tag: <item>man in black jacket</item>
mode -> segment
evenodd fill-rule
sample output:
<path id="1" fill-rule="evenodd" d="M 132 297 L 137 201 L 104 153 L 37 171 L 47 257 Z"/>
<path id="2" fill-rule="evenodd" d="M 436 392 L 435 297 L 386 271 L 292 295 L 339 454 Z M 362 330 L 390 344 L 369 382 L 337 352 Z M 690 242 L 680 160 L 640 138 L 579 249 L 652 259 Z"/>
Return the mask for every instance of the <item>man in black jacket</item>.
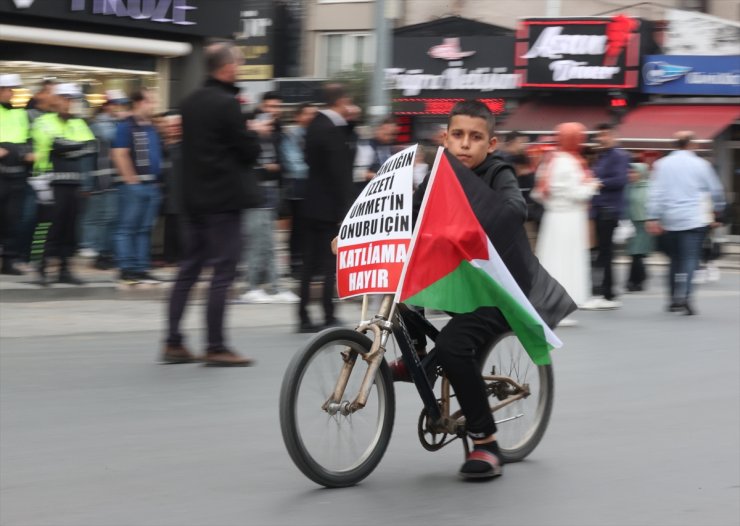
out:
<path id="1" fill-rule="evenodd" d="M 228 290 L 235 276 L 240 254 L 241 236 L 241 210 L 260 203 L 256 179 L 250 169 L 260 153 L 258 134 L 270 133 L 266 124 L 250 121 L 246 126 L 236 97 L 239 91 L 235 84 L 240 58 L 232 43 L 224 42 L 208 46 L 205 54 L 208 76 L 205 85 L 190 95 L 181 105 L 183 130 L 182 153 L 184 170 L 182 177 L 183 231 L 187 244 L 169 304 L 169 328 L 162 359 L 163 363 L 185 363 L 195 361 L 194 357 L 184 346 L 179 326 L 190 290 L 197 280 L 204 265 L 208 262 L 214 266 L 207 306 L 207 345 L 203 361 L 206 365 L 227 366 L 250 366 L 252 361 L 237 354 L 225 346 L 223 334 L 223 318 Z"/>
<path id="2" fill-rule="evenodd" d="M 299 319 L 299 332 L 315 332 L 321 327 L 313 325 L 307 311 L 311 278 L 318 273 L 324 274 L 323 305 L 326 326 L 337 325 L 332 300 L 335 283 L 335 260 L 331 252 L 331 241 L 337 235 L 339 226 L 351 205 L 353 197 L 352 173 L 356 146 L 356 136 L 352 125 L 347 121 L 354 107 L 351 98 L 341 84 L 330 84 L 324 87 L 324 101 L 327 107 L 318 113 L 307 129 L 305 146 L 306 162 L 309 167 L 306 196 L 303 210 L 305 243 L 304 248 L 304 264 L 300 288 Z"/>

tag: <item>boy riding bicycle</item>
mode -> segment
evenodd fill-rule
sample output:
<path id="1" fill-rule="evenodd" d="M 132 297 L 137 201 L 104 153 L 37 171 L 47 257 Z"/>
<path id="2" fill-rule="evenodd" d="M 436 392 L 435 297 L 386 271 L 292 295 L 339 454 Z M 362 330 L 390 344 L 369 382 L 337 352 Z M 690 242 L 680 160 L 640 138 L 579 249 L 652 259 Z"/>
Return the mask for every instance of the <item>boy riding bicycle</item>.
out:
<path id="1" fill-rule="evenodd" d="M 497 143 L 494 117 L 486 105 L 476 100 L 466 100 L 456 104 L 450 113 L 443 146 L 464 165 L 480 177 L 490 189 L 492 205 L 503 207 L 491 239 L 517 283 L 544 321 L 551 327 L 576 309 L 575 304 L 560 285 L 541 266 L 532 252 L 524 226 L 527 216 L 527 205 L 521 194 L 513 168 L 493 153 Z M 494 307 L 481 307 L 472 312 L 453 315 L 449 322 L 440 332 L 435 342 L 436 363 L 444 370 L 454 390 L 466 420 L 466 429 L 475 446 L 460 470 L 460 476 L 466 479 L 479 479 L 492 478 L 502 474 L 502 458 L 496 440 L 496 426 L 490 408 L 485 384 L 481 376 L 480 361 L 483 352 L 496 337 L 512 331 L 500 310 Z M 408 380 L 408 374 L 402 359 L 390 364 L 395 380 Z M 414 194 L 414 213 L 418 214 L 428 181 L 428 176 Z M 412 322 L 409 327 L 420 354 L 424 354 L 425 336 L 416 332 Z"/>

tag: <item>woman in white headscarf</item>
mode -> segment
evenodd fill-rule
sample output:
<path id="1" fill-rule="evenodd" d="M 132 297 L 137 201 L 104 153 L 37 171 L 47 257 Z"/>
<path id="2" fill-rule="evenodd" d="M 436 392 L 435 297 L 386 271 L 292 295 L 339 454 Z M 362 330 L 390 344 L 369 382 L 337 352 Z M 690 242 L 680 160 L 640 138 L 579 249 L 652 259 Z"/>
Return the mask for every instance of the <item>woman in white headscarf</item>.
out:
<path id="1" fill-rule="evenodd" d="M 557 127 L 557 147 L 539 167 L 532 198 L 541 202 L 545 210 L 541 224 L 536 249 L 536 254 L 544 267 L 560 283 L 579 306 L 584 305 L 590 296 L 591 288 L 588 221 L 588 210 L 591 197 L 598 192 L 599 182 L 591 173 L 580 152 L 585 141 L 585 127 L 579 123 L 563 123 Z M 564 326 L 574 325 L 576 321 L 566 317 L 559 325 Z"/>

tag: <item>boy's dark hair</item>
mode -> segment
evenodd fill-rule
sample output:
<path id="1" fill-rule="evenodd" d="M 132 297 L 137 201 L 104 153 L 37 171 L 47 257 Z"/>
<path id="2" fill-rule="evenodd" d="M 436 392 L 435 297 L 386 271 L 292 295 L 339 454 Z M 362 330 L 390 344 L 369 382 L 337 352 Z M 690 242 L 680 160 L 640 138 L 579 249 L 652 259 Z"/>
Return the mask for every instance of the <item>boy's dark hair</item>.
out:
<path id="1" fill-rule="evenodd" d="M 295 110 L 295 114 L 298 115 L 302 113 L 305 109 L 313 107 L 315 105 L 311 102 L 303 102 L 299 104 L 298 105 Z"/>
<path id="2" fill-rule="evenodd" d="M 614 126 L 612 124 L 608 123 L 601 123 L 596 126 L 596 130 L 599 131 L 612 131 L 614 130 Z"/>
<path id="3" fill-rule="evenodd" d="M 339 100 L 348 96 L 347 92 L 344 85 L 340 83 L 329 83 L 324 86 L 322 92 L 324 105 L 325 103 L 328 108 L 336 105 Z"/>
<path id="4" fill-rule="evenodd" d="M 450 113 L 448 119 L 448 126 L 454 116 L 465 116 L 484 119 L 486 122 L 487 129 L 490 137 L 493 137 L 495 132 L 495 117 L 488 107 L 483 103 L 474 99 L 466 99 L 455 104 Z"/>
<path id="5" fill-rule="evenodd" d="M 276 91 L 267 91 L 262 94 L 261 100 L 262 102 L 270 100 L 278 100 L 282 101 L 282 96 Z"/>
<path id="6" fill-rule="evenodd" d="M 396 124 L 396 119 L 392 116 L 386 116 L 378 123 L 378 127 L 389 124 Z"/>

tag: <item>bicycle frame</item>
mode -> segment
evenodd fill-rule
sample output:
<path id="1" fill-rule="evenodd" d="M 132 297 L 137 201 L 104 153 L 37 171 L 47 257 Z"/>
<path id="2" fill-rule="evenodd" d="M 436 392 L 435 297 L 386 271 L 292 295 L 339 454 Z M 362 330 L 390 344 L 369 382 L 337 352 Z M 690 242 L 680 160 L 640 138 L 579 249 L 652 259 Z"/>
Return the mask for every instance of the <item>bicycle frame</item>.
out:
<path id="1" fill-rule="evenodd" d="M 358 393 L 351 403 L 342 403 L 349 378 L 356 361 L 358 352 L 349 350 L 342 353 L 344 363 L 334 390 L 329 399 L 322 405 L 322 409 L 332 414 L 339 412 L 345 415 L 351 414 L 365 407 L 376 374 L 384 357 L 387 342 L 390 335 L 394 335 L 412 379 L 421 398 L 427 415 L 432 425 L 431 430 L 435 432 L 464 436 L 465 432 L 465 418 L 459 410 L 450 415 L 450 383 L 446 376 L 442 374 L 441 396 L 439 400 L 434 393 L 433 386 L 425 371 L 425 367 L 434 360 L 434 349 L 421 360 L 414 348 L 402 314 L 413 319 L 430 339 L 435 340 L 439 332 L 429 321 L 403 304 L 393 304 L 393 295 L 385 295 L 378 312 L 373 319 L 361 322 L 356 330 L 364 334 L 371 331 L 375 334 L 370 352 L 362 355 L 362 359 L 369 364 Z M 483 374 L 483 380 L 501 402 L 491 407 L 492 413 L 514 402 L 530 395 L 529 384 L 521 385 L 508 376 L 493 374 Z M 367 298 L 363 302 L 363 319 L 366 318 Z M 495 393 L 494 387 L 500 391 Z M 390 318 L 396 313 L 395 319 Z"/>

